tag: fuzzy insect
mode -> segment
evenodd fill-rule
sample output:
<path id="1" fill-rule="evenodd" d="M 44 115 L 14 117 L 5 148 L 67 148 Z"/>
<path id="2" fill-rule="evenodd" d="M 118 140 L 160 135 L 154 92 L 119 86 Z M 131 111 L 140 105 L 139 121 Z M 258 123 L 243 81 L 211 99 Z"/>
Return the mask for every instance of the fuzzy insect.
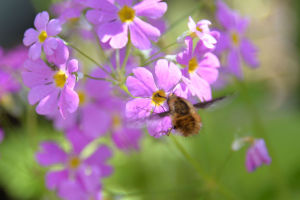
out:
<path id="1" fill-rule="evenodd" d="M 193 104 L 186 99 L 175 95 L 176 94 L 172 94 L 168 97 L 167 98 L 167 102 L 169 109 L 168 111 L 163 112 L 155 114 L 154 118 L 156 116 L 160 118 L 167 116 L 170 116 L 172 121 L 172 128 L 180 133 L 184 136 L 186 137 L 192 135 L 198 134 L 200 130 L 202 125 L 202 121 L 200 115 L 198 114 L 196 109 L 200 108 L 201 109 L 207 108 L 216 102 L 221 100 L 225 98 L 226 97 L 221 97 L 213 99 L 209 101 Z M 167 133 L 170 134 L 170 132 Z"/>

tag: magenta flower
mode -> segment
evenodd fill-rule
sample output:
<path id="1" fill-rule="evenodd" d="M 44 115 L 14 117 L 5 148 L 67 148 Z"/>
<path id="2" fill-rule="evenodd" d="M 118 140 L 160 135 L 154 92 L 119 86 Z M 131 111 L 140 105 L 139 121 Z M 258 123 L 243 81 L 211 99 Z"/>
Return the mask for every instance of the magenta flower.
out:
<path id="1" fill-rule="evenodd" d="M 253 172 L 255 169 L 263 164 L 269 165 L 271 163 L 271 159 L 269 155 L 266 147 L 265 142 L 263 139 L 255 139 L 251 147 L 248 149 L 246 157 L 246 168 L 248 172 Z"/>
<path id="2" fill-rule="evenodd" d="M 33 105 L 39 102 L 38 106 L 36 108 L 37 113 L 44 115 L 49 115 L 54 113 L 57 109 L 64 118 L 67 113 L 71 113 L 75 111 L 78 107 L 79 99 L 77 94 L 74 90 L 76 79 L 75 75 L 71 73 L 78 71 L 78 61 L 75 59 L 70 60 L 65 64 L 54 67 L 54 70 L 49 67 L 40 58 L 35 61 L 31 60 L 27 60 L 24 65 L 26 70 L 22 73 L 24 84 L 31 89 L 28 95 L 29 104 Z"/>
<path id="3" fill-rule="evenodd" d="M 0 127 L 0 143 L 3 141 L 4 137 L 4 132 Z"/>
<path id="4" fill-rule="evenodd" d="M 210 24 L 211 26 L 211 22 L 207 20 L 201 20 L 197 22 L 197 25 L 194 21 L 190 15 L 188 25 L 189 31 L 189 35 L 193 38 L 198 37 L 202 42 L 205 47 L 209 49 L 213 49 L 215 46 L 217 42 L 216 38 L 215 38 L 218 34 L 214 31 L 210 31 L 209 26 Z"/>
<path id="5" fill-rule="evenodd" d="M 257 49 L 249 40 L 245 38 L 245 32 L 248 25 L 248 20 L 240 16 L 237 12 L 230 10 L 226 4 L 219 0 L 217 3 L 217 8 L 216 17 L 220 24 L 224 27 L 224 31 L 221 32 L 220 39 L 217 46 L 217 51 L 219 52 L 228 51 L 227 60 L 227 66 L 229 71 L 235 75 L 240 78 L 242 77 L 241 62 L 241 56 L 247 64 L 252 67 L 257 67 L 259 64 L 257 57 Z"/>
<path id="6" fill-rule="evenodd" d="M 117 0 L 113 1 L 105 0 L 104 1 L 92 0 L 90 4 L 93 9 L 88 11 L 86 16 L 89 21 L 94 24 L 99 26 L 97 31 L 100 41 L 105 43 L 109 41 L 110 47 L 117 49 L 125 47 L 128 41 L 128 35 L 130 31 L 130 40 L 134 46 L 140 49 L 147 49 L 151 48 L 151 44 L 150 40 L 157 41 L 157 40 L 161 33 L 160 33 L 159 29 L 144 21 L 140 19 L 144 17 L 155 19 L 159 18 L 163 16 L 167 9 L 167 5 L 165 2 L 161 2 L 161 0 L 143 0 L 132 7 L 132 0 L 122 1 L 124 0 Z"/>
<path id="7" fill-rule="evenodd" d="M 48 12 L 44 11 L 42 12 L 37 14 L 34 23 L 36 30 L 32 28 L 30 28 L 24 33 L 24 37 L 23 42 L 25 46 L 30 46 L 29 53 L 29 57 L 34 60 L 36 60 L 40 57 L 42 46 L 46 55 L 52 55 L 57 46 L 57 40 L 52 36 L 56 36 L 59 32 L 60 33 L 62 28 L 61 27 L 60 21 L 56 19 L 53 19 L 49 21 L 49 16 Z"/>
<path id="8" fill-rule="evenodd" d="M 155 69 L 156 81 L 155 81 L 151 72 L 144 68 L 140 67 L 133 69 L 134 76 L 129 76 L 127 79 L 126 84 L 131 94 L 136 97 L 140 97 L 127 102 L 126 107 L 126 117 L 131 120 L 140 120 L 149 117 L 152 112 L 157 113 L 169 110 L 166 102 L 166 98 L 170 93 L 175 92 L 176 87 L 180 81 L 182 75 L 180 71 L 177 66 L 173 63 L 163 59 L 156 62 Z M 155 137 L 159 137 L 167 133 L 170 129 L 172 127 L 170 117 L 166 117 L 154 123 L 150 122 L 148 126 L 150 134 Z"/>
<path id="9" fill-rule="evenodd" d="M 71 179 L 64 182 L 60 185 L 58 192 L 59 197 L 63 198 L 65 200 L 100 200 L 102 199 L 101 190 L 101 186 L 99 180 L 99 172 L 96 168 L 92 168 L 88 171 L 82 168 L 81 167 L 73 180 L 71 180 Z"/>
<path id="10" fill-rule="evenodd" d="M 19 91 L 21 87 L 17 80 L 12 76 L 12 74 L 2 70 L 1 68 L 0 70 L 0 100 L 6 95 L 11 93 L 15 93 Z"/>
<path id="11" fill-rule="evenodd" d="M 39 164 L 43 166 L 61 165 L 62 169 L 54 171 L 49 171 L 46 176 L 46 182 L 47 188 L 51 190 L 55 189 L 60 188 L 61 184 L 71 179 L 83 170 L 94 169 L 97 173 L 97 178 L 106 177 L 112 173 L 112 168 L 105 163 L 112 155 L 111 150 L 107 146 L 103 145 L 99 146 L 89 157 L 85 158 L 81 154 L 83 150 L 92 140 L 87 138 L 85 135 L 76 128 L 72 128 L 67 133 L 67 140 L 71 143 L 72 149 L 68 154 L 60 148 L 55 142 L 43 142 L 41 145 L 41 150 L 36 154 L 36 158 Z"/>
<path id="12" fill-rule="evenodd" d="M 28 50 L 22 45 L 23 46 L 18 46 L 15 48 L 11 49 L 7 51 L 6 52 L 2 51 L 2 56 L 0 52 L 0 64 L 1 68 L 5 68 L 8 70 L 13 70 L 21 68 L 26 60 L 28 59 Z"/>
<path id="13" fill-rule="evenodd" d="M 187 47 L 184 51 L 178 54 L 176 58 L 177 62 L 183 66 L 183 77 L 182 79 L 189 91 L 193 96 L 197 96 L 201 101 L 210 100 L 212 96 L 211 95 L 211 89 L 210 85 L 217 80 L 218 74 L 218 69 L 220 65 L 218 58 L 211 52 L 207 52 L 207 48 L 203 46 L 202 40 L 198 42 L 194 50 L 193 49 L 193 39 L 188 36 L 185 40 Z"/>

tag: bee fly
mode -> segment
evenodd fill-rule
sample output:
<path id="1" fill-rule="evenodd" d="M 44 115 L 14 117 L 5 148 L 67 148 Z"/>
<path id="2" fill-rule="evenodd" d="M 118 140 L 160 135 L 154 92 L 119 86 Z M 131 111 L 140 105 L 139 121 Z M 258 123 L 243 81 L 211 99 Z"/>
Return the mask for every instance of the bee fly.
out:
<path id="1" fill-rule="evenodd" d="M 186 99 L 175 95 L 176 94 L 172 94 L 168 97 L 164 97 L 160 96 L 157 97 L 166 98 L 169 109 L 168 111 L 162 112 L 154 115 L 160 118 L 168 116 L 170 116 L 172 121 L 172 128 L 180 133 L 185 137 L 196 134 L 200 131 L 202 125 L 202 121 L 200 115 L 198 114 L 196 109 L 200 108 L 201 109 L 207 108 L 216 102 L 221 100 L 225 98 L 224 96 L 222 97 L 216 98 L 209 101 L 196 103 L 197 104 L 193 104 Z M 169 131 L 167 135 L 169 135 L 171 131 Z"/>

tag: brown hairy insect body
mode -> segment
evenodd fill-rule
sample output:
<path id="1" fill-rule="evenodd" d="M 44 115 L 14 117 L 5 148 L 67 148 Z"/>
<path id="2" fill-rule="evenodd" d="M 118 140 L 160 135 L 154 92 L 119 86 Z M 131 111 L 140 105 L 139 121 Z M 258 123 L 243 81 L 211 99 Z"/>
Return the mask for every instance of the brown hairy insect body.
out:
<path id="1" fill-rule="evenodd" d="M 222 97 L 216 98 L 209 101 L 197 103 L 195 104 L 190 103 L 187 99 L 177 96 L 173 94 L 168 97 L 163 97 L 167 99 L 167 103 L 169 107 L 169 110 L 161 113 L 159 113 L 155 116 L 161 117 L 170 116 L 172 121 L 172 129 L 174 129 L 186 137 L 192 135 L 198 134 L 200 130 L 202 125 L 202 121 L 196 109 L 201 108 L 206 108 L 210 106 L 216 102 L 221 100 L 225 98 L 224 96 Z"/>

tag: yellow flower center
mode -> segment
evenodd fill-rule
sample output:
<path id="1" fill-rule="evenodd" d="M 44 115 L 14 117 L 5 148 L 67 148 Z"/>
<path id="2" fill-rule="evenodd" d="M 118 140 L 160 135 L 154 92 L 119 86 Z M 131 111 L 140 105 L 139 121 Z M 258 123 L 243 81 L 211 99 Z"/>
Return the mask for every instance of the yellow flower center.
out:
<path id="1" fill-rule="evenodd" d="M 188 66 L 188 72 L 190 73 L 194 72 L 197 68 L 198 67 L 198 63 L 196 57 L 192 57 L 194 58 L 190 59 Z"/>
<path id="2" fill-rule="evenodd" d="M 41 31 L 38 37 L 40 43 L 42 43 L 46 40 L 47 36 L 48 36 L 46 31 Z"/>
<path id="3" fill-rule="evenodd" d="M 60 70 L 53 76 L 53 78 L 57 87 L 62 88 L 63 88 L 66 82 L 67 78 L 67 76 L 64 71 Z"/>
<path id="4" fill-rule="evenodd" d="M 133 21 L 135 16 L 135 10 L 130 7 L 129 7 L 125 5 L 118 13 L 120 20 L 124 23 L 128 23 Z"/>
<path id="5" fill-rule="evenodd" d="M 234 45 L 238 46 L 240 41 L 239 35 L 235 32 L 234 31 L 231 35 L 231 39 L 232 39 Z"/>
<path id="6" fill-rule="evenodd" d="M 77 157 L 76 156 L 72 157 L 69 161 L 69 166 L 71 169 L 75 169 L 78 168 L 81 163 L 81 160 Z"/>
<path id="7" fill-rule="evenodd" d="M 196 27 L 196 28 L 199 32 L 203 32 L 203 29 L 199 27 Z"/>
<path id="8" fill-rule="evenodd" d="M 152 96 L 152 103 L 156 105 L 161 105 L 166 99 L 166 92 L 165 94 L 164 90 L 159 90 L 155 92 L 154 92 Z"/>
<path id="9" fill-rule="evenodd" d="M 120 128 L 122 123 L 121 120 L 120 116 L 116 114 L 114 114 L 112 118 L 112 124 L 114 128 L 115 129 L 116 129 Z"/>
<path id="10" fill-rule="evenodd" d="M 83 91 L 79 91 L 77 92 L 79 99 L 79 104 L 80 106 L 84 104 L 86 101 L 86 96 L 84 92 Z"/>

